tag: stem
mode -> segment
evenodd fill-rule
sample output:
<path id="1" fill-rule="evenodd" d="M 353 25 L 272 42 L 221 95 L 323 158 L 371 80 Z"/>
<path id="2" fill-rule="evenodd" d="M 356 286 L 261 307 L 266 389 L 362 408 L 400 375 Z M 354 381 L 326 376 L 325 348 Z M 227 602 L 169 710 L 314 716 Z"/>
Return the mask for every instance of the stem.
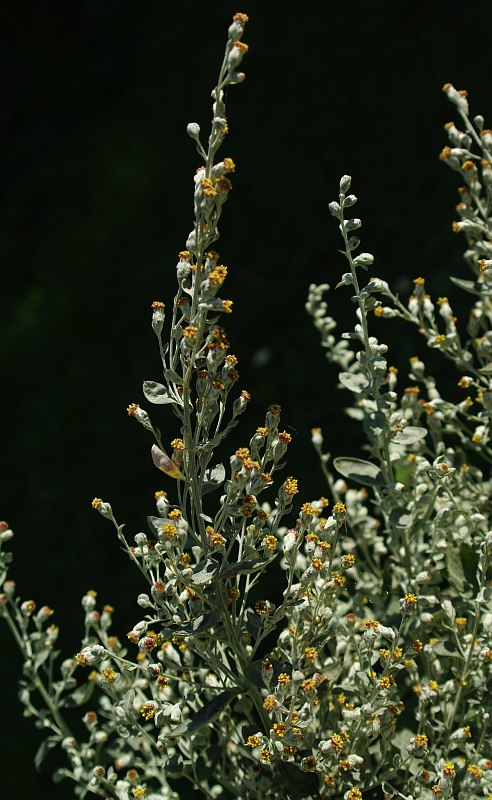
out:
<path id="1" fill-rule="evenodd" d="M 31 645 L 27 636 L 20 634 L 8 608 L 4 606 L 3 611 L 3 615 L 6 620 L 21 653 L 26 660 L 32 664 L 32 672 L 30 669 L 30 676 L 34 686 L 41 696 L 54 721 L 58 727 L 57 731 L 52 724 L 54 732 L 61 735 L 74 738 L 70 729 L 61 715 L 58 709 L 43 683 L 38 673 L 34 671 L 34 655 L 32 651 Z"/>
<path id="2" fill-rule="evenodd" d="M 447 730 L 445 742 L 446 754 L 449 749 L 450 737 L 452 733 L 452 727 L 460 705 L 464 687 L 464 683 L 469 674 L 471 664 L 474 654 L 474 648 L 478 632 L 481 609 L 481 604 L 475 601 L 475 617 L 473 631 L 468 654 L 459 683 L 459 685 L 454 704 L 446 722 L 446 730 Z"/>
<path id="3" fill-rule="evenodd" d="M 357 277 L 356 269 L 353 262 L 351 251 L 349 247 L 347 234 L 344 222 L 343 211 L 343 202 L 345 195 L 341 193 L 340 198 L 341 215 L 340 220 L 340 227 L 345 246 L 345 254 L 349 263 L 358 304 L 363 335 L 363 339 L 366 361 L 366 369 L 369 374 L 372 392 L 376 401 L 380 396 L 379 388 L 375 385 L 374 376 L 371 361 L 372 355 L 369 340 L 369 335 L 365 310 L 364 303 L 360 296 L 360 289 Z M 379 451 L 384 454 L 380 457 L 381 467 L 386 483 L 394 483 L 394 477 L 392 463 L 390 458 L 388 442 L 385 436 L 382 445 L 377 445 Z"/>

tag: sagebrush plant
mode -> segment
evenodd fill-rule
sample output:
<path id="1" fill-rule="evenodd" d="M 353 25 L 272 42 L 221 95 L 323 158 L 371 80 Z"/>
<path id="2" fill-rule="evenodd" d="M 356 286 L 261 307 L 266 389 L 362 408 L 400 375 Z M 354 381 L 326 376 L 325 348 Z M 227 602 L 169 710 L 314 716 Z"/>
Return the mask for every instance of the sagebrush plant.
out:
<path id="1" fill-rule="evenodd" d="M 213 121 L 206 149 L 196 122 L 187 127 L 204 162 L 195 175 L 195 225 L 179 258 L 168 340 L 164 342 L 165 305 L 154 301 L 151 323 L 159 343 L 164 383 L 144 382 L 146 400 L 178 418 L 180 435 L 171 442 L 172 458 L 167 455 L 158 429 L 142 406 L 132 403 L 127 410 L 153 436 L 153 463 L 169 476 L 169 493 L 156 492 L 157 512 L 130 545 L 108 502 L 95 498 L 92 506 L 114 524 L 121 546 L 140 572 L 139 613 L 132 630 L 120 638 L 112 632 L 112 606 L 98 607 L 95 591 L 84 595 L 85 629 L 80 652 L 59 663 L 51 609 L 17 597 L 14 582 L 5 579 L 11 555 L 3 551 L 0 607 L 25 659 L 20 695 L 25 711 L 48 735 L 36 757 L 37 767 L 51 747 L 61 746 L 68 762 L 53 779 L 71 778 L 77 797 L 175 799 L 185 778 L 206 797 L 259 798 L 492 798 L 492 749 L 490 741 L 492 630 L 489 563 L 492 558 L 490 444 L 492 349 L 492 133 L 478 116 L 470 120 L 466 93 L 444 86 L 466 129 L 446 124 L 450 143 L 440 157 L 464 178 L 455 230 L 467 238 L 466 260 L 475 278 L 453 281 L 475 298 L 463 338 L 446 296 L 437 300 L 438 314 L 420 276 L 406 305 L 381 278 L 359 279 L 375 260 L 368 252 L 357 255 L 359 219 L 346 217 L 356 202 L 348 175 L 341 178 L 339 198 L 329 208 L 339 222 L 348 268 L 338 285 L 351 287 L 357 324 L 338 341 L 323 296 L 328 286 L 311 286 L 307 304 L 330 360 L 341 367 L 340 384 L 356 396 L 349 415 L 362 423 L 368 458 L 332 458 L 324 452 L 321 429 L 313 428 L 313 440 L 326 478 L 328 498 L 299 502 L 297 480 L 290 475 L 277 481 L 291 437 L 279 428 L 280 407 L 271 405 L 264 422 L 231 457 L 228 468 L 214 462 L 214 453 L 247 408 L 249 394 L 235 389 L 239 374 L 220 315 L 230 312 L 232 301 L 218 296 L 228 271 L 211 247 L 219 237 L 217 223 L 231 187 L 232 158 L 215 158 L 227 131 L 223 89 L 244 79 L 239 66 L 248 46 L 241 41 L 247 17 L 239 12 L 233 19 L 213 100 Z M 372 315 L 414 323 L 427 344 L 455 364 L 465 396 L 458 404 L 444 399 L 420 357 L 411 358 L 409 385 L 399 391 L 397 370 L 387 364 L 388 347 L 371 334 Z M 276 607 L 269 597 L 269 566 L 277 558 L 286 575 L 283 599 Z M 66 710 L 81 706 L 86 735 L 73 734 L 66 720 Z M 13 534 L 2 522 L 1 545 Z"/>

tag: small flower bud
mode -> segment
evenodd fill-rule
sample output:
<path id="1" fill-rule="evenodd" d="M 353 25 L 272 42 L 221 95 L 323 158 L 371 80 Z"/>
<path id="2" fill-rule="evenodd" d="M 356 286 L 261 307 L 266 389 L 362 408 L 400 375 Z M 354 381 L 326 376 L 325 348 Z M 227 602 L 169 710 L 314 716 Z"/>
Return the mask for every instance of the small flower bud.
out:
<path id="1" fill-rule="evenodd" d="M 84 715 L 83 720 L 84 724 L 88 726 L 88 727 L 92 727 L 97 724 L 97 714 L 93 711 L 89 711 Z"/>
<path id="2" fill-rule="evenodd" d="M 15 582 L 11 580 L 8 580 L 4 582 L 3 586 L 3 590 L 5 593 L 9 598 L 13 597 L 13 596 L 15 592 L 15 586 L 16 586 Z"/>
<path id="3" fill-rule="evenodd" d="M 32 600 L 28 600 L 23 602 L 20 607 L 21 612 L 25 616 L 29 616 L 35 611 L 36 607 L 36 603 Z"/>
<path id="4" fill-rule="evenodd" d="M 341 178 L 339 187 L 340 189 L 340 193 L 341 193 L 345 194 L 349 189 L 351 185 L 351 177 L 347 175 L 345 175 Z"/>
<path id="5" fill-rule="evenodd" d="M 44 606 L 39 609 L 36 619 L 37 618 L 38 622 L 43 622 L 47 620 L 54 612 L 51 608 L 47 606 Z"/>
<path id="6" fill-rule="evenodd" d="M 77 666 L 77 662 L 73 658 L 69 658 L 64 660 L 61 665 L 60 668 L 63 677 L 67 677 L 75 668 Z"/>
<path id="7" fill-rule="evenodd" d="M 92 591 L 88 591 L 83 597 L 81 603 L 83 608 L 86 612 L 90 612 L 95 608 L 96 604 L 96 593 Z"/>
<path id="8" fill-rule="evenodd" d="M 157 336 L 160 334 L 162 330 L 165 317 L 165 310 L 164 304 L 160 301 L 154 301 L 152 304 L 152 327 Z"/>
<path id="9" fill-rule="evenodd" d="M 153 607 L 153 604 L 148 595 L 144 593 L 140 594 L 137 599 L 137 603 L 140 607 L 144 608 L 148 608 Z"/>
<path id="10" fill-rule="evenodd" d="M 248 45 L 240 41 L 235 41 L 229 52 L 227 59 L 227 63 L 228 71 L 231 72 L 235 71 L 241 62 L 244 56 L 248 50 Z"/>
<path id="11" fill-rule="evenodd" d="M 99 662 L 107 656 L 107 650 L 103 646 L 99 645 L 93 645 L 83 648 L 80 654 L 77 654 L 83 657 L 82 658 L 86 665 L 90 665 L 95 664 Z"/>
<path id="12" fill-rule="evenodd" d="M 112 510 L 110 504 L 102 501 L 100 498 L 94 498 L 92 502 L 92 507 L 100 513 L 104 517 L 109 519 L 113 518 Z"/>
<path id="13" fill-rule="evenodd" d="M 299 535 L 297 531 L 291 528 L 285 535 L 283 539 L 283 547 L 284 553 L 287 553 L 295 547 Z"/>
<path id="14" fill-rule="evenodd" d="M 200 127 L 198 123 L 194 122 L 190 122 L 187 126 L 187 132 L 190 137 L 195 140 L 199 140 L 200 131 Z"/>
<path id="15" fill-rule="evenodd" d="M 248 20 L 248 16 L 242 13 L 238 13 L 234 15 L 233 20 L 228 30 L 228 36 L 230 40 L 235 41 L 239 40 L 243 34 L 245 26 Z"/>

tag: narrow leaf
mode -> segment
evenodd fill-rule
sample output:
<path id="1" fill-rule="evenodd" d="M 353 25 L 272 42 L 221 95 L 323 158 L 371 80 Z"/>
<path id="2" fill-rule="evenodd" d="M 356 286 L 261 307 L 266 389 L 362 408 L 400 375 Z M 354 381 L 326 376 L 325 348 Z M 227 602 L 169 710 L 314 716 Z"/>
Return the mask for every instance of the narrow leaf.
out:
<path id="1" fill-rule="evenodd" d="M 183 636 L 197 633 L 203 630 L 209 629 L 215 626 L 220 619 L 221 616 L 219 612 L 214 611 L 197 617 L 184 625 L 168 626 L 172 632 L 173 635 L 181 635 Z"/>
<path id="2" fill-rule="evenodd" d="M 273 561 L 275 557 L 268 559 L 243 560 L 234 564 L 227 564 L 221 573 L 221 577 L 230 578 L 240 574 L 251 574 L 260 570 L 266 565 Z"/>
<path id="3" fill-rule="evenodd" d="M 173 754 L 164 764 L 164 770 L 166 775 L 172 778 L 178 778 L 182 775 L 183 771 L 183 760 L 180 754 Z"/>
<path id="4" fill-rule="evenodd" d="M 439 641 L 432 646 L 432 652 L 438 655 L 451 657 L 456 658 L 463 658 L 459 652 L 451 641 L 444 641 L 446 642 Z"/>
<path id="5" fill-rule="evenodd" d="M 182 377 L 177 374 L 174 370 L 168 369 L 165 374 L 167 379 L 175 384 L 180 385 L 184 385 L 184 381 Z"/>
<path id="6" fill-rule="evenodd" d="M 210 582 L 219 568 L 219 563 L 214 558 L 210 557 L 211 558 L 204 559 L 197 564 L 193 573 L 192 582 L 196 585 L 204 585 Z"/>
<path id="7" fill-rule="evenodd" d="M 224 482 L 226 474 L 225 468 L 222 464 L 218 464 L 213 467 L 206 470 L 204 483 L 202 487 L 202 494 L 206 494 L 220 487 Z"/>
<path id="8" fill-rule="evenodd" d="M 207 725 L 211 725 L 217 718 L 225 706 L 229 704 L 233 698 L 241 692 L 238 688 L 233 690 L 227 690 L 223 692 L 204 705 L 194 716 L 190 717 L 184 722 L 172 730 L 173 737 L 194 732 Z"/>
<path id="9" fill-rule="evenodd" d="M 66 697 L 62 700 L 62 705 L 69 708 L 81 706 L 89 700 L 95 688 L 95 682 L 90 680 L 78 687 Z"/>
<path id="10" fill-rule="evenodd" d="M 391 525 L 397 528 L 402 529 L 408 529 L 413 524 L 414 518 L 412 513 L 409 509 L 405 508 L 394 508 L 390 513 L 390 519 Z M 386 564 L 390 563 L 387 560 Z"/>
<path id="11" fill-rule="evenodd" d="M 460 550 L 456 547 L 449 545 L 446 551 L 446 559 L 449 581 L 451 585 L 457 590 L 458 594 L 463 594 L 466 584 L 466 580 L 460 554 Z"/>
<path id="12" fill-rule="evenodd" d="M 380 486 L 384 485 L 384 481 L 382 473 L 379 467 L 372 463 L 360 459 L 340 457 L 334 459 L 333 464 L 337 471 L 346 478 L 365 485 L 376 486 Z"/>
<path id="13" fill-rule="evenodd" d="M 450 276 L 450 280 L 457 286 L 463 290 L 477 296 L 481 296 L 481 292 L 475 288 L 475 282 L 473 281 L 465 280 Z"/>
<path id="14" fill-rule="evenodd" d="M 34 764 L 37 771 L 39 771 L 41 764 L 47 755 L 49 751 L 55 747 L 60 741 L 60 737 L 49 737 L 42 742 L 39 747 L 34 758 Z"/>
<path id="15" fill-rule="evenodd" d="M 392 442 L 396 444 L 407 445 L 411 445 L 424 438 L 427 434 L 427 430 L 422 427 L 412 426 L 408 426 L 399 432 L 398 430 L 392 438 Z"/>
<path id="16" fill-rule="evenodd" d="M 345 372 L 341 372 L 338 377 L 343 386 L 351 391 L 355 393 L 359 393 L 368 386 L 368 382 L 367 378 L 363 375 L 355 373 Z"/>
<path id="17" fill-rule="evenodd" d="M 386 423 L 386 417 L 384 413 L 380 411 L 377 411 L 364 415 L 363 425 L 364 431 L 368 437 L 373 438 L 380 436 L 384 431 Z"/>

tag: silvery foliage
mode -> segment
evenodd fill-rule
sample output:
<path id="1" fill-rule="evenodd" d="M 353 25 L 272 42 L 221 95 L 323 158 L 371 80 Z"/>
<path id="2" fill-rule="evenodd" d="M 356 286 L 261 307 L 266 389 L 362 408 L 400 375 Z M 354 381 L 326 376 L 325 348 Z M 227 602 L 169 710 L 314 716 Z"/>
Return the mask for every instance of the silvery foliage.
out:
<path id="1" fill-rule="evenodd" d="M 367 441 L 366 458 L 342 457 L 330 462 L 319 428 L 312 431 L 330 497 L 296 505 L 293 527 L 284 527 L 298 491 L 296 479 L 287 476 L 274 488 L 291 436 L 279 430 L 280 407 L 272 406 L 247 446 L 232 454 L 228 467 L 213 463 L 214 452 L 247 407 L 247 391 L 227 402 L 238 376 L 220 318 L 232 304 L 216 296 L 227 272 L 209 248 L 218 239 L 218 223 L 230 186 L 233 160 L 214 158 L 227 130 L 223 89 L 245 77 L 237 69 L 247 47 L 240 41 L 247 18 L 238 13 L 230 27 L 225 56 L 213 97 L 212 132 L 205 150 L 196 122 L 187 127 L 205 164 L 195 177 L 195 224 L 177 264 L 177 286 L 167 344 L 163 341 L 164 303 L 153 303 L 152 325 L 158 339 L 164 382 L 145 381 L 144 394 L 150 405 L 167 405 L 179 420 L 182 438 L 172 441 L 173 459 L 165 455 L 160 433 L 147 411 L 133 403 L 128 410 L 154 438 L 153 462 L 171 477 L 177 503 L 159 491 L 156 512 L 130 546 L 108 503 L 96 498 L 92 505 L 113 524 L 122 547 L 139 571 L 138 615 L 126 641 L 112 633 L 113 608 L 98 608 L 94 591 L 84 595 L 85 632 L 80 652 L 59 664 L 51 608 L 20 600 L 6 574 L 12 555 L 1 550 L 1 610 L 25 659 L 19 696 L 25 711 L 47 735 L 36 757 L 37 767 L 52 748 L 61 747 L 67 759 L 53 779 L 72 779 L 76 797 L 176 799 L 185 780 L 207 798 L 371 798 L 380 790 L 387 798 L 483 797 L 492 792 L 489 730 L 492 629 L 489 564 L 492 553 L 489 421 L 491 406 L 491 336 L 490 131 L 484 131 L 481 117 L 470 123 L 464 94 L 445 87 L 464 121 L 465 133 L 447 125 L 452 147 L 441 157 L 465 178 L 456 228 L 467 237 L 466 260 L 474 273 L 474 281 L 454 280 L 475 297 L 464 344 L 446 298 L 438 300 L 443 332 L 439 331 L 432 303 L 420 278 L 406 307 L 378 277 L 361 286 L 358 276 L 374 262 L 370 253 L 358 254 L 360 220 L 346 215 L 356 202 L 346 175 L 330 211 L 339 222 L 348 268 L 338 286 L 350 286 L 356 308 L 356 326 L 337 341 L 323 296 L 326 286 L 311 287 L 307 304 L 332 362 L 340 366 L 339 384 L 355 395 L 350 415 L 361 422 Z M 369 313 L 413 322 L 430 346 L 454 362 L 462 374 L 459 385 L 478 394 L 457 404 L 444 400 L 420 358 L 411 359 L 410 386 L 398 392 L 396 371 L 387 366 L 387 348 L 369 330 Z M 286 574 L 282 600 L 269 599 L 275 560 Z M 86 736 L 75 735 L 66 720 L 66 709 L 82 708 Z M 13 534 L 4 523 L 0 527 L 1 548 Z"/>

